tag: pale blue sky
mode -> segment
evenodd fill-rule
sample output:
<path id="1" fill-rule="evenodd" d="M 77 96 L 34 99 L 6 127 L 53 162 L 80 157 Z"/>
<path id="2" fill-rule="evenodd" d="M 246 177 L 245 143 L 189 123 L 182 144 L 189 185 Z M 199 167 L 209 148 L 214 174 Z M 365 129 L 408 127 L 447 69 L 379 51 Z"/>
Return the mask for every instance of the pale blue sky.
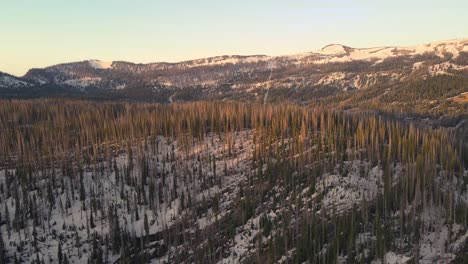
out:
<path id="1" fill-rule="evenodd" d="M 228 54 L 258 54 L 277 55 L 313 51 L 331 43 L 339 43 L 354 47 L 367 47 L 389 45 L 411 45 L 440 40 L 459 38 L 468 38 L 468 0 L 391 0 L 387 1 L 349 0 L 198 0 L 113 0 L 1 0 L 0 7 L 0 71 L 22 76 L 29 68 L 46 66 L 59 63 L 92 59 L 140 62 L 176 61 Z"/>

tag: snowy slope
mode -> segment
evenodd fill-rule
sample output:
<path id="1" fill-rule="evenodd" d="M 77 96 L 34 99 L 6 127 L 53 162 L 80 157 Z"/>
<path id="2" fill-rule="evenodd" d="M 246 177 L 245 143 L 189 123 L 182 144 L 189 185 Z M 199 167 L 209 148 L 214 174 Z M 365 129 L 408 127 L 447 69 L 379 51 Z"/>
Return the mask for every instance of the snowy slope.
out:
<path id="1" fill-rule="evenodd" d="M 5 88 L 14 89 L 31 86 L 31 84 L 19 78 L 0 72 L 0 88 Z"/>
<path id="2" fill-rule="evenodd" d="M 468 54 L 468 39 L 459 39 L 412 46 L 396 47 L 355 48 L 338 44 L 328 45 L 317 51 L 291 55 L 275 56 L 256 55 L 250 56 L 228 55 L 171 63 L 164 62 L 141 64 L 119 61 L 109 62 L 97 60 L 90 60 L 56 65 L 40 69 L 32 69 L 22 78 L 3 80 L 0 87 L 14 88 L 23 85 L 17 81 L 31 82 L 38 86 L 45 87 L 46 92 L 50 84 L 65 91 L 74 90 L 91 95 L 98 90 L 104 90 L 108 93 L 114 92 L 120 96 L 125 92 L 125 97 L 134 95 L 140 98 L 152 98 L 164 102 L 193 99 L 189 96 L 179 96 L 183 94 L 194 94 L 204 99 L 219 98 L 238 98 L 263 101 L 275 100 L 273 90 L 278 89 L 292 89 L 299 94 L 298 89 L 309 90 L 326 87 L 325 94 L 364 89 L 385 85 L 394 86 L 408 79 L 424 79 L 428 77 L 457 74 L 462 75 L 467 74 L 468 66 L 465 59 Z M 203 89 L 194 93 L 193 88 Z"/>
<path id="3" fill-rule="evenodd" d="M 450 56 L 455 59 L 461 52 L 465 52 L 468 48 L 468 39 L 458 39 L 456 40 L 452 40 L 405 47 L 386 47 L 364 48 L 350 48 L 340 45 L 333 45 L 327 46 L 317 52 L 317 54 L 326 55 L 330 62 L 343 62 L 357 60 L 366 60 L 377 59 L 382 60 L 394 57 L 403 56 L 411 56 L 422 55 L 430 53 L 434 54 L 440 57 Z M 345 50 L 349 48 L 349 51 Z M 338 56 L 343 55 L 345 56 Z"/>
<path id="4" fill-rule="evenodd" d="M 114 62 L 109 62 L 97 60 L 90 60 L 89 62 L 90 66 L 96 69 L 108 69 L 112 68 L 112 63 Z"/>

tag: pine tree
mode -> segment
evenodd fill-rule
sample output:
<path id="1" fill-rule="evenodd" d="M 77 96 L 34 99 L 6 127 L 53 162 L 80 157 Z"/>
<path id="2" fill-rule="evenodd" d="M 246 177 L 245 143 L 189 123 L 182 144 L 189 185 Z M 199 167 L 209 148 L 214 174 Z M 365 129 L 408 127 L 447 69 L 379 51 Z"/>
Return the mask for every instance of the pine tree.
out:
<path id="1" fill-rule="evenodd" d="M 5 243 L 3 239 L 3 235 L 0 229 L 0 263 L 8 263 L 7 253 L 6 250 Z"/>
<path id="2" fill-rule="evenodd" d="M 64 264 L 63 257 L 62 248 L 62 244 L 63 243 L 59 242 L 58 247 L 58 260 L 59 264 Z"/>
<path id="3" fill-rule="evenodd" d="M 93 229 L 96 227 L 94 222 L 93 211 L 94 210 L 90 210 L 90 217 L 89 221 L 90 225 L 90 228 Z"/>
<path id="4" fill-rule="evenodd" d="M 149 234 L 149 226 L 148 217 L 146 212 L 145 210 L 144 219 L 144 225 L 145 235 L 148 236 Z"/>
<path id="5" fill-rule="evenodd" d="M 375 216 L 375 221 L 374 226 L 375 224 L 376 243 L 376 257 L 382 259 L 384 254 L 384 241 L 381 226 L 381 219 L 379 214 L 379 210 L 377 208 L 377 212 Z"/>
<path id="6" fill-rule="evenodd" d="M 85 192 L 84 181 L 84 177 L 83 173 L 84 174 L 82 169 L 80 169 L 80 201 L 83 203 L 83 207 L 85 204 L 86 194 Z"/>
<path id="7" fill-rule="evenodd" d="M 10 239 L 11 231 L 10 218 L 8 206 L 6 201 L 5 203 L 5 217 L 4 215 L 5 221 L 8 236 Z"/>
<path id="8" fill-rule="evenodd" d="M 91 254 L 88 260 L 88 263 L 97 264 L 103 264 L 103 253 L 100 244 L 100 240 L 97 234 L 98 233 L 94 233 L 92 241 L 92 249 Z"/>
<path id="9" fill-rule="evenodd" d="M 121 244 L 121 232 L 119 222 L 119 218 L 117 212 L 117 210 L 114 206 L 113 211 L 114 213 L 112 214 L 113 218 L 113 219 L 110 220 L 113 221 L 113 225 L 112 235 L 113 233 L 112 242 L 112 250 L 114 254 L 116 254 L 120 252 Z"/>

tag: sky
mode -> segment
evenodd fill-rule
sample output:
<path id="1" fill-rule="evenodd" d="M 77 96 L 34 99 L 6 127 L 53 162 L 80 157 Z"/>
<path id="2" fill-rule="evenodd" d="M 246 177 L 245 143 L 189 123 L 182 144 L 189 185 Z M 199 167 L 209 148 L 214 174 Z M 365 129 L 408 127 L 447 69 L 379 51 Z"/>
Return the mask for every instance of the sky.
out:
<path id="1" fill-rule="evenodd" d="M 3 0 L 0 4 L 0 71 L 19 76 L 24 75 L 28 69 L 48 66 L 60 63 L 96 59 L 106 61 L 121 60 L 142 63 L 167 61 L 172 62 L 221 55 L 282 55 L 314 51 L 329 44 L 341 44 L 353 47 L 397 46 L 407 46 L 448 39 L 468 38 L 468 1 L 464 0 L 354 0 L 164 0 L 17 0 L 11 1 Z"/>

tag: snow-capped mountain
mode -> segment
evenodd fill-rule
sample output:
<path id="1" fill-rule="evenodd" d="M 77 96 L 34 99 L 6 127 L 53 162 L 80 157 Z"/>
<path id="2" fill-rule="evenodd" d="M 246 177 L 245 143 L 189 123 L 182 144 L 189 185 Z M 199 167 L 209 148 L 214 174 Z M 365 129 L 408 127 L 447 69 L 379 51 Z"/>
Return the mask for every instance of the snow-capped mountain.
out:
<path id="1" fill-rule="evenodd" d="M 176 100 L 190 100 L 203 98 L 232 99 L 240 98 L 249 100 L 268 101 L 286 97 L 291 100 L 307 100 L 320 97 L 334 95 L 340 92 L 368 89 L 378 86 L 395 86 L 410 80 L 423 80 L 441 75 L 466 77 L 468 68 L 468 39 L 459 39 L 406 47 L 355 48 L 337 44 L 328 45 L 317 51 L 285 56 L 221 56 L 174 63 L 160 63 L 138 64 L 120 61 L 108 62 L 93 60 L 55 65 L 41 69 L 32 69 L 24 76 L 15 80 L 23 82 L 25 87 L 34 86 L 47 96 L 50 87 L 75 94 L 126 99 L 138 99 L 165 102 Z M 11 88 L 14 84 L 0 86 L 4 88 Z"/>
<path id="2" fill-rule="evenodd" d="M 30 83 L 24 81 L 20 78 L 4 73 L 0 72 L 0 88 L 12 89 L 16 89 L 24 87 L 27 87 L 31 85 Z"/>

